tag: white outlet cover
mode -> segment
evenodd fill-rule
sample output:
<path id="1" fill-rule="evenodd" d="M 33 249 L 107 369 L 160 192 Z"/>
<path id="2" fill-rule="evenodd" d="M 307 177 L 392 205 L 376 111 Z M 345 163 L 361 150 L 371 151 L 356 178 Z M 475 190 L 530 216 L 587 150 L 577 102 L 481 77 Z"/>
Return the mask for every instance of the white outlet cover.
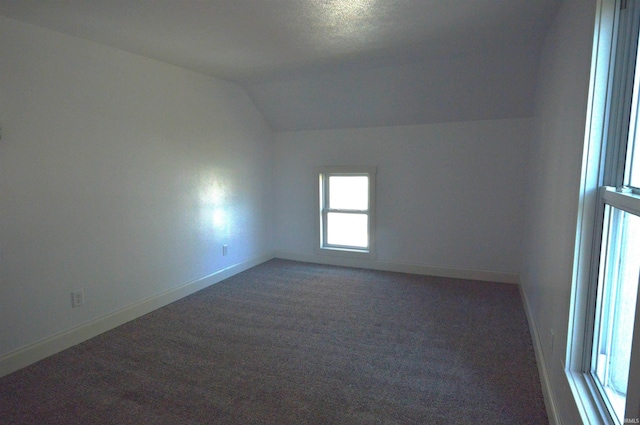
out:
<path id="1" fill-rule="evenodd" d="M 81 290 L 74 291 L 71 293 L 72 303 L 72 307 L 75 308 L 84 305 L 84 296 L 82 288 Z"/>

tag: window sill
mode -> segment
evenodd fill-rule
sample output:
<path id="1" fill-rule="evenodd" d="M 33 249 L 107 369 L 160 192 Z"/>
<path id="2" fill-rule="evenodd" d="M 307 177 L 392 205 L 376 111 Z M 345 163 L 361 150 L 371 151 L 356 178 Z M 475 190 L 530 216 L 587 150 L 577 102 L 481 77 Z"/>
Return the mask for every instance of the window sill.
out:
<path id="1" fill-rule="evenodd" d="M 363 259 L 375 259 L 376 257 L 375 253 L 371 251 L 373 250 L 367 251 L 359 250 L 343 248 L 329 247 L 316 247 L 315 252 L 316 254 L 323 255 L 338 257 L 356 258 Z"/>
<path id="2" fill-rule="evenodd" d="M 581 372 L 567 370 L 566 373 L 571 390 L 577 403 L 577 406 L 584 423 L 591 425 L 613 425 L 606 408 L 597 396 L 595 386 L 585 374 Z"/>

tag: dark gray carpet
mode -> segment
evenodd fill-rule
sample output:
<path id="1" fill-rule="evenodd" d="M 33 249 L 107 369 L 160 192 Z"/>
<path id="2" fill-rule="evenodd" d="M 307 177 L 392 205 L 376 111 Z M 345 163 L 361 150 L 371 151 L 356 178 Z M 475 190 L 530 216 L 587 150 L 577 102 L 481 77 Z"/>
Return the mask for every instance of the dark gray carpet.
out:
<path id="1" fill-rule="evenodd" d="M 548 424 L 530 336 L 517 286 L 316 265 L 275 259 L 8 376 L 0 379 L 0 423 L 5 424 L 458 424 Z"/>

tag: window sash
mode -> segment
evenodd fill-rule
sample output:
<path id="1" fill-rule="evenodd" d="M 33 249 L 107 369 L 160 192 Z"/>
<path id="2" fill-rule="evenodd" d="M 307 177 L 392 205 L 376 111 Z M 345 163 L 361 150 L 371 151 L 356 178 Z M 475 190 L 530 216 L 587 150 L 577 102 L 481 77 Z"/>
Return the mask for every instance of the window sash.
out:
<path id="1" fill-rule="evenodd" d="M 355 174 L 331 173 L 326 175 L 326 187 L 325 192 L 327 195 L 325 201 L 325 206 L 329 209 L 347 211 L 369 211 L 369 193 L 368 189 L 370 178 L 368 174 Z M 356 197 L 351 193 L 344 193 L 344 187 L 340 187 L 339 182 L 349 185 L 348 180 L 352 179 L 350 184 L 352 189 L 358 189 L 365 193 L 358 193 Z M 367 183 L 362 185 L 363 179 Z M 360 183 L 359 188 L 357 183 Z"/>
<path id="2" fill-rule="evenodd" d="M 368 226 L 369 216 L 368 211 L 359 212 L 350 210 L 345 211 L 341 210 L 325 210 L 323 213 L 323 219 L 325 224 L 324 229 L 324 247 L 329 248 L 339 248 L 344 249 L 368 251 L 370 243 L 369 242 L 370 238 Z M 330 216 L 329 218 L 330 213 L 351 215 L 355 217 L 362 216 L 366 218 L 366 243 L 360 245 L 334 242 L 330 242 L 331 237 L 329 229 Z"/>
<path id="3" fill-rule="evenodd" d="M 606 338 L 615 338 L 618 331 L 613 331 L 611 321 L 621 312 L 608 310 L 619 306 L 615 291 L 621 288 L 624 282 L 617 280 L 623 277 L 619 274 L 621 246 L 627 236 L 621 227 L 624 214 L 634 217 L 640 217 L 640 196 L 630 193 L 623 192 L 611 186 L 605 186 L 598 191 L 602 213 L 599 230 L 599 237 L 594 240 L 598 242 L 594 250 L 594 262 L 598 266 L 593 268 L 591 287 L 598 291 L 593 304 L 592 322 L 587 328 L 584 345 L 591 348 L 584 353 L 583 370 L 586 378 L 589 382 L 592 395 L 601 405 L 601 411 L 606 411 L 613 423 L 624 424 L 624 418 L 637 418 L 640 413 L 632 413 L 637 409 L 633 406 L 639 395 L 631 376 L 627 377 L 629 384 L 626 390 L 626 405 L 620 396 L 613 391 L 604 372 L 607 369 L 612 370 L 612 366 L 602 364 L 603 360 L 610 361 L 612 352 L 607 346 Z M 640 340 L 640 326 L 631 326 L 632 342 Z M 639 368 L 638 360 L 631 359 L 627 373 L 632 375 L 634 370 Z M 638 292 L 632 302 L 635 307 L 635 317 L 638 317 Z M 626 412 L 622 419 L 618 417 L 622 412 Z M 640 275 L 631 278 L 640 279 Z"/>

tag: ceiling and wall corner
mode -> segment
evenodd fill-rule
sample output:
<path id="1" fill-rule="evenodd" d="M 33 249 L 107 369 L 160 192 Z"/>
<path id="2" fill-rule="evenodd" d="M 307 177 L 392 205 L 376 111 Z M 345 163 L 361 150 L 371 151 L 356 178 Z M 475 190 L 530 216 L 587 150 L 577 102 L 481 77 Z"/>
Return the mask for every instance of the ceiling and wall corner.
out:
<path id="1" fill-rule="evenodd" d="M 79 2 L 3 0 L 0 4 L 1 15 L 152 58 L 243 85 L 274 131 L 369 127 L 474 120 L 530 117 L 540 45 L 562 0 L 510 1 L 482 0 L 276 0 L 203 0 L 196 2 L 185 0 L 159 1 L 139 0 L 84 0 Z"/>

